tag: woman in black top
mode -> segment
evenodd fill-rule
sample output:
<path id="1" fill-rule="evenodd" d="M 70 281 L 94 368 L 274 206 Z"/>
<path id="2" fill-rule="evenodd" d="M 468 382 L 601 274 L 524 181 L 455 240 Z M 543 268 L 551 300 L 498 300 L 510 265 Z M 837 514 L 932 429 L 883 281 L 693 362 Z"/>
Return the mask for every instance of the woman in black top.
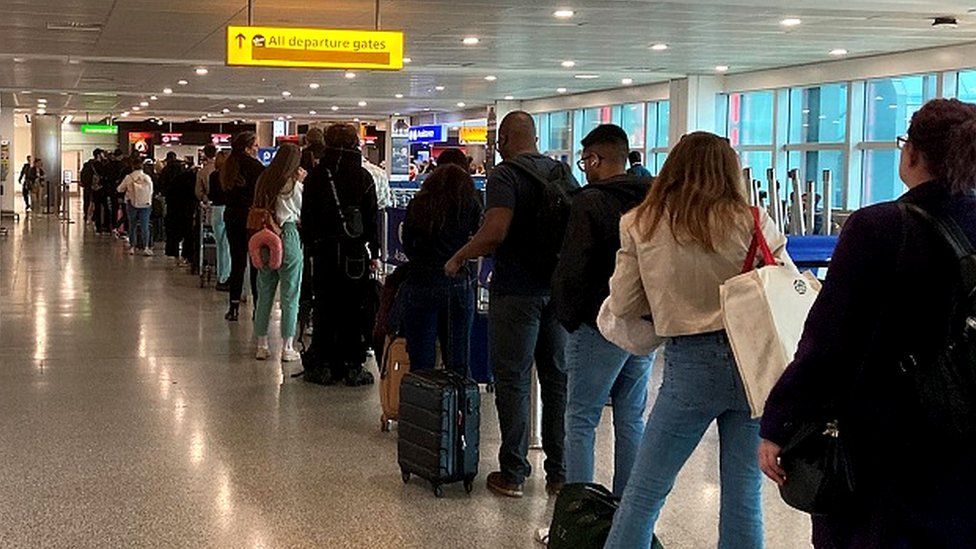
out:
<path id="1" fill-rule="evenodd" d="M 406 308 L 404 329 L 412 370 L 434 369 L 436 360 L 436 341 L 440 340 L 443 359 L 446 367 L 462 375 L 468 376 L 469 342 L 475 309 L 476 267 L 463 268 L 459 277 L 448 277 L 444 272 L 444 264 L 467 243 L 479 227 L 482 213 L 473 181 L 467 171 L 455 165 L 445 164 L 432 172 L 410 203 L 402 231 L 404 250 L 410 261 L 410 273 L 403 289 Z"/>
<path id="2" fill-rule="evenodd" d="M 232 142 L 232 151 L 220 172 L 220 181 L 224 196 L 225 206 L 224 217 L 231 254 L 230 295 L 230 307 L 224 319 L 237 322 L 244 279 L 244 274 L 248 260 L 248 243 L 247 218 L 253 199 L 257 180 L 264 170 L 264 166 L 257 160 L 258 148 L 256 133 L 247 131 L 237 135 Z M 251 268 L 251 284 L 253 303 L 257 300 L 256 270 Z"/>
<path id="3" fill-rule="evenodd" d="M 823 288 L 808 317 L 798 351 L 766 402 L 761 428 L 760 466 L 778 484 L 790 483 L 778 461 L 782 446 L 803 426 L 835 419 L 854 474 L 854 497 L 843 500 L 843 511 L 813 517 L 813 544 L 819 548 L 921 548 L 976 547 L 976 436 L 946 430 L 947 421 L 934 414 L 948 396 L 941 394 L 934 399 L 920 399 L 911 373 L 934 371 L 932 357 L 945 350 L 950 330 L 964 325 L 964 317 L 951 321 L 956 304 L 967 310 L 970 304 L 960 297 L 960 263 L 934 229 L 907 205 L 917 206 L 934 216 L 951 218 L 971 242 L 976 241 L 976 106 L 952 99 L 931 101 L 914 115 L 906 138 L 898 138 L 901 147 L 900 176 L 910 190 L 896 202 L 879 204 L 858 211 L 846 222 Z M 973 391 L 972 364 L 969 360 L 970 378 L 959 383 Z M 970 400 L 969 423 L 974 422 Z"/>

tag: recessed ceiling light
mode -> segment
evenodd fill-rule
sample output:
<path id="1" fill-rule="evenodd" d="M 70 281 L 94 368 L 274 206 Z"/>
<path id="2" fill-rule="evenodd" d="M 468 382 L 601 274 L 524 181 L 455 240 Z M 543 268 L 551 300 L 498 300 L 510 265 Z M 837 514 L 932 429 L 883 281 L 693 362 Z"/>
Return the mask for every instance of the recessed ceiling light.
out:
<path id="1" fill-rule="evenodd" d="M 154 95 L 153 95 L 151 96 L 150 97 L 150 101 L 154 101 L 158 100 L 158 96 Z"/>
<path id="2" fill-rule="evenodd" d="M 400 112 L 396 112 L 392 114 L 395 116 L 400 116 L 401 114 Z"/>
<path id="3" fill-rule="evenodd" d="M 515 99 L 514 96 L 510 95 L 508 95 L 504 97 L 505 100 L 509 100 L 510 101 Z"/>
<path id="4" fill-rule="evenodd" d="M 39 103 L 47 103 L 47 99 L 43 98 L 38 98 L 37 101 Z"/>
<path id="5" fill-rule="evenodd" d="M 621 84 L 624 85 L 632 85 L 633 83 L 633 79 L 631 78 L 625 78 L 621 79 Z"/>
<path id="6" fill-rule="evenodd" d="M 77 65 L 81 64 L 81 61 L 77 59 L 70 59 L 69 58 L 68 63 L 72 65 Z"/>
<path id="7" fill-rule="evenodd" d="M 13 60 L 16 63 L 23 63 L 27 60 L 25 58 L 19 57 L 14 57 Z"/>
<path id="8" fill-rule="evenodd" d="M 123 117 L 128 117 L 130 114 L 130 112 L 126 111 L 124 112 L 122 112 L 120 116 Z"/>
<path id="9" fill-rule="evenodd" d="M 729 70 L 729 66 L 723 65 L 718 65 L 715 67 L 715 71 L 721 73 L 726 72 Z"/>
<path id="10" fill-rule="evenodd" d="M 237 105 L 238 110 L 239 109 L 245 109 L 246 107 L 246 105 L 242 103 L 241 103 Z"/>
<path id="11" fill-rule="evenodd" d="M 134 106 L 130 108 L 133 111 L 137 111 L 141 110 L 141 107 L 137 106 Z"/>
<path id="12" fill-rule="evenodd" d="M 568 9 L 558 9 L 553 14 L 554 17 L 562 19 L 572 18 L 575 14 L 574 10 Z"/>
<path id="13" fill-rule="evenodd" d="M 780 25 L 787 27 L 794 27 L 802 24 L 802 20 L 798 18 L 792 17 L 788 17 L 790 18 L 785 18 L 780 21 Z"/>
<path id="14" fill-rule="evenodd" d="M 309 88 L 314 90 L 320 88 L 320 84 L 318 83 L 313 82 L 308 85 Z"/>
<path id="15" fill-rule="evenodd" d="M 290 120 L 294 118 L 293 117 L 292 115 L 288 115 L 287 114 L 286 119 Z"/>
<path id="16" fill-rule="evenodd" d="M 654 51 L 664 51 L 668 49 L 669 47 L 667 44 L 663 43 L 656 43 L 651 46 L 650 49 Z"/>
<path id="17" fill-rule="evenodd" d="M 412 63 L 412 59 L 409 57 L 404 57 L 403 59 L 403 63 L 405 64 L 409 64 Z"/>
<path id="18" fill-rule="evenodd" d="M 263 98 L 260 98 L 256 99 L 256 101 L 258 104 L 262 104 L 265 103 L 266 100 Z"/>
<path id="19" fill-rule="evenodd" d="M 556 89 L 557 93 L 558 93 L 562 94 L 567 92 L 568 91 L 567 88 L 563 87 L 561 87 Z"/>
<path id="20" fill-rule="evenodd" d="M 282 121 L 286 119 L 282 116 L 280 116 L 276 119 L 279 121 Z"/>
<path id="21" fill-rule="evenodd" d="M 198 67 L 195 71 L 196 74 L 201 76 L 206 75 L 210 72 L 209 71 L 208 69 L 204 67 Z"/>
<path id="22" fill-rule="evenodd" d="M 460 107 L 462 108 L 466 106 L 466 103 L 462 102 L 458 102 L 456 105 L 458 106 L 456 107 Z"/>
<path id="23" fill-rule="evenodd" d="M 140 106 L 143 107 L 147 107 L 149 106 L 149 102 L 147 101 L 142 101 L 141 103 L 140 101 Z"/>
<path id="24" fill-rule="evenodd" d="M 844 56 L 849 54 L 848 50 L 841 48 L 830 50 L 829 55 L 834 56 Z"/>
<path id="25" fill-rule="evenodd" d="M 472 36 L 468 36 L 463 39 L 462 42 L 465 45 L 476 45 L 480 43 L 480 39 L 478 37 Z"/>
<path id="26" fill-rule="evenodd" d="M 188 81 L 184 79 L 180 79 L 182 80 L 178 80 L 177 84 L 183 86 L 184 86 L 188 85 Z"/>
<path id="27" fill-rule="evenodd" d="M 488 75 L 484 77 L 484 80 L 491 82 L 496 81 L 497 79 L 497 77 L 493 75 Z"/>
<path id="28" fill-rule="evenodd" d="M 164 88 L 163 91 L 164 94 L 172 94 L 173 92 L 174 91 L 170 88 Z"/>
<path id="29" fill-rule="evenodd" d="M 445 86 L 441 85 L 439 85 L 434 88 L 437 91 L 443 91 L 446 89 Z"/>
<path id="30" fill-rule="evenodd" d="M 600 75 L 594 74 L 576 74 L 573 78 L 584 80 L 594 79 L 598 79 Z"/>
<path id="31" fill-rule="evenodd" d="M 576 63 L 576 62 L 571 60 L 561 61 L 561 66 L 565 68 L 570 68 L 575 67 Z"/>
<path id="32" fill-rule="evenodd" d="M 358 122 L 361 120 L 357 117 L 354 117 L 353 120 L 354 122 Z"/>
<path id="33" fill-rule="evenodd" d="M 345 71 L 344 77 L 348 79 L 352 79 L 356 78 L 356 73 L 351 71 L 347 71 L 346 73 Z"/>
<path id="34" fill-rule="evenodd" d="M 358 104 L 359 107 L 365 107 L 367 106 L 367 102 L 365 101 L 359 101 Z"/>
<path id="35" fill-rule="evenodd" d="M 46 110 L 44 109 L 38 109 L 35 114 L 42 115 L 46 114 Z"/>
<path id="36" fill-rule="evenodd" d="M 221 112 L 225 114 L 228 114 L 230 111 L 230 109 L 228 108 L 223 108 Z"/>
<path id="37" fill-rule="evenodd" d="M 424 110 L 424 112 L 430 112 L 431 110 L 431 108 L 430 107 L 426 107 L 422 110 Z"/>
<path id="38" fill-rule="evenodd" d="M 317 115 L 317 111 L 313 110 L 310 110 L 309 113 L 309 115 Z"/>
<path id="39" fill-rule="evenodd" d="M 332 111 L 338 111 L 339 109 L 340 108 L 336 105 L 333 105 L 330 107 Z"/>
<path id="40" fill-rule="evenodd" d="M 33 92 L 29 90 L 23 90 L 25 91 L 21 91 L 21 94 L 30 94 Z"/>
<path id="41" fill-rule="evenodd" d="M 292 95 L 290 91 L 282 91 L 281 94 L 284 97 L 289 97 Z"/>
<path id="42" fill-rule="evenodd" d="M 401 99 L 405 96 L 401 93 L 396 93 L 394 97 L 398 99 Z"/>

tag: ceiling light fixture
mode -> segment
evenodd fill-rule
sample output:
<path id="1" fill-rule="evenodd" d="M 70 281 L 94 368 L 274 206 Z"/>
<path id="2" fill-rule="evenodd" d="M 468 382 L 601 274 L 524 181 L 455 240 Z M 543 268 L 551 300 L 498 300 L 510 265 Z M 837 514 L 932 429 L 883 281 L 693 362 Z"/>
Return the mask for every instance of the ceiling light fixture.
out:
<path id="1" fill-rule="evenodd" d="M 23 63 L 27 60 L 25 58 L 19 57 L 14 57 L 13 60 L 16 63 Z"/>
<path id="2" fill-rule="evenodd" d="M 246 105 L 242 103 L 241 103 L 237 105 L 238 110 L 239 109 L 243 109 L 242 110 L 246 108 Z"/>
<path id="3" fill-rule="evenodd" d="M 158 96 L 154 95 L 153 95 L 151 96 L 150 97 L 150 101 L 154 101 L 158 100 Z"/>
<path id="4" fill-rule="evenodd" d="M 836 57 L 848 55 L 848 50 L 842 48 L 832 49 L 830 52 L 828 52 L 830 56 L 834 56 Z"/>
<path id="5" fill-rule="evenodd" d="M 455 105 L 460 108 L 466 107 L 466 103 L 462 102 L 459 102 Z"/>
<path id="6" fill-rule="evenodd" d="M 284 97 L 286 98 L 291 96 L 293 94 L 289 91 L 282 91 L 281 93 L 282 97 Z"/>
<path id="7" fill-rule="evenodd" d="M 480 39 L 478 37 L 474 36 L 469 36 L 464 38 L 463 37 L 462 43 L 465 45 L 471 46 L 472 45 L 476 45 L 480 43 Z"/>
<path id="8" fill-rule="evenodd" d="M 124 112 L 122 112 L 120 116 L 123 117 L 128 117 L 130 114 L 130 112 L 126 111 Z"/>
<path id="9" fill-rule="evenodd" d="M 181 86 L 185 86 L 188 85 L 189 82 L 187 80 L 183 79 L 179 80 L 178 80 L 177 84 Z"/>
<path id="10" fill-rule="evenodd" d="M 200 76 L 206 75 L 210 72 L 207 68 L 203 67 L 199 67 L 195 69 L 195 73 Z"/>
<path id="11" fill-rule="evenodd" d="M 310 110 L 309 113 L 309 115 L 317 115 L 317 111 L 313 110 Z"/>
<path id="12" fill-rule="evenodd" d="M 515 99 L 514 96 L 510 95 L 508 95 L 504 97 L 504 99 L 510 101 Z"/>
<path id="13" fill-rule="evenodd" d="M 358 117 L 354 117 L 353 120 L 355 122 L 360 122 L 360 119 Z"/>
<path id="14" fill-rule="evenodd" d="M 290 120 L 294 118 L 293 117 L 292 115 L 288 115 L 287 114 L 286 119 Z"/>
<path id="15" fill-rule="evenodd" d="M 575 61 L 570 60 L 566 60 L 561 62 L 561 66 L 565 68 L 570 68 L 575 67 L 576 63 Z"/>
<path id="16" fill-rule="evenodd" d="M 718 65 L 715 67 L 715 71 L 721 73 L 727 72 L 729 70 L 729 66 L 725 65 Z"/>
<path id="17" fill-rule="evenodd" d="M 553 16 L 560 19 L 565 19 L 572 18 L 575 14 L 574 10 L 568 9 L 560 9 L 553 12 Z"/>
<path id="18" fill-rule="evenodd" d="M 654 51 L 664 51 L 670 48 L 668 45 L 664 43 L 656 43 L 651 46 L 650 49 Z"/>
<path id="19" fill-rule="evenodd" d="M 230 109 L 229 108 L 225 108 L 220 111 L 224 114 L 226 114 L 230 113 Z"/>
<path id="20" fill-rule="evenodd" d="M 392 114 L 395 116 L 400 116 L 401 114 L 400 112 L 396 112 Z"/>
<path id="21" fill-rule="evenodd" d="M 38 109 L 35 114 L 42 115 L 46 114 L 46 110 L 44 109 Z"/>
<path id="22" fill-rule="evenodd" d="M 445 86 L 441 85 L 439 85 L 434 88 L 437 91 L 443 91 L 446 89 Z"/>
<path id="23" fill-rule="evenodd" d="M 77 59 L 69 59 L 68 62 L 71 65 L 77 65 L 81 64 L 81 61 Z"/>
<path id="24" fill-rule="evenodd" d="M 318 83 L 312 82 L 314 83 L 310 83 L 308 86 L 310 89 L 315 90 L 320 88 L 320 84 Z"/>
<path id="25" fill-rule="evenodd" d="M 174 91 L 170 88 L 164 88 L 163 91 L 164 94 L 172 94 L 173 92 Z"/>
<path id="26" fill-rule="evenodd" d="M 597 79 L 599 78 L 599 75 L 595 74 L 577 74 L 573 76 L 576 79 L 584 80 Z"/>
<path id="27" fill-rule="evenodd" d="M 332 111 L 338 111 L 339 109 L 340 108 L 336 105 L 333 105 L 330 107 Z"/>
<path id="28" fill-rule="evenodd" d="M 628 85 L 626 86 L 632 85 L 634 81 L 633 80 L 632 78 L 622 78 L 621 80 L 621 84 L 624 85 Z"/>
<path id="29" fill-rule="evenodd" d="M 488 75 L 484 77 L 485 82 L 486 81 L 493 82 L 497 80 L 497 77 L 493 75 Z"/>
<path id="30" fill-rule="evenodd" d="M 781 20 L 779 25 L 786 27 L 793 27 L 798 26 L 802 24 L 802 20 L 798 18 L 794 17 L 789 17 Z"/>
<path id="31" fill-rule="evenodd" d="M 409 57 L 404 57 L 403 59 L 403 63 L 405 64 L 409 64 L 412 63 L 412 59 Z"/>
<path id="32" fill-rule="evenodd" d="M 132 109 L 130 110 L 135 111 L 140 111 L 141 109 L 142 108 L 138 106 L 134 106 L 130 108 Z"/>
<path id="33" fill-rule="evenodd" d="M 365 101 L 359 101 L 358 104 L 359 107 L 365 107 L 367 106 L 367 102 Z"/>
<path id="34" fill-rule="evenodd" d="M 932 25 L 933 27 L 944 28 L 954 28 L 958 26 L 958 22 L 955 17 L 947 16 L 942 17 L 938 17 L 934 18 Z"/>
<path id="35" fill-rule="evenodd" d="M 405 96 L 401 93 L 396 93 L 394 97 L 398 99 L 401 99 Z"/>
<path id="36" fill-rule="evenodd" d="M 557 93 L 563 94 L 567 92 L 568 91 L 567 88 L 563 87 L 561 87 L 556 89 Z"/>
<path id="37" fill-rule="evenodd" d="M 346 73 L 345 71 L 344 77 L 347 79 L 352 79 L 356 78 L 356 73 L 351 71 L 347 71 Z"/>
<path id="38" fill-rule="evenodd" d="M 43 98 L 38 98 L 37 101 L 39 103 L 47 103 L 47 99 Z"/>
<path id="39" fill-rule="evenodd" d="M 140 101 L 140 106 L 143 107 L 147 107 L 149 106 L 149 102 L 147 101 L 142 101 L 141 103 Z"/>
<path id="40" fill-rule="evenodd" d="M 258 104 L 262 104 L 265 103 L 266 100 L 263 98 L 260 98 L 256 99 L 256 101 Z"/>

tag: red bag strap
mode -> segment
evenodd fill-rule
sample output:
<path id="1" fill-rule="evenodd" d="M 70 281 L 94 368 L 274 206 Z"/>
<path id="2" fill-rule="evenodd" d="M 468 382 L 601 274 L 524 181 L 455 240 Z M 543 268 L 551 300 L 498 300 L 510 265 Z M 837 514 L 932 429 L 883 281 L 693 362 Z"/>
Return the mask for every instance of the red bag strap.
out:
<path id="1" fill-rule="evenodd" d="M 757 254 L 760 250 L 763 255 L 763 266 L 775 265 L 776 261 L 767 242 L 763 233 L 760 215 L 760 210 L 756 207 L 751 208 L 753 219 L 753 235 L 744 265 L 742 271 L 743 273 L 748 272 L 754 269 Z"/>

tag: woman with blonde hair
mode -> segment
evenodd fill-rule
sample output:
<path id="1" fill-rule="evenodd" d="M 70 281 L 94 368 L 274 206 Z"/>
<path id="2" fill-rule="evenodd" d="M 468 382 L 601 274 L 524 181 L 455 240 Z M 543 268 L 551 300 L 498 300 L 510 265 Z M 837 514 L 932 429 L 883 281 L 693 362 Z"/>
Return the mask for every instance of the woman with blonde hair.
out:
<path id="1" fill-rule="evenodd" d="M 303 182 L 307 172 L 300 166 L 301 150 L 293 144 L 285 144 L 279 149 L 267 170 L 263 172 L 258 180 L 252 208 L 264 209 L 271 213 L 281 230 L 283 256 L 280 268 L 274 271 L 266 265 L 259 269 L 257 277 L 258 296 L 256 305 L 255 332 L 258 339 L 256 357 L 259 361 L 269 359 L 268 329 L 275 297 L 280 281 L 281 289 L 281 334 L 283 341 L 282 362 L 291 362 L 299 359 L 300 355 L 294 348 L 304 258 L 297 226 L 302 207 Z"/>
<path id="2" fill-rule="evenodd" d="M 605 547 L 635 549 L 650 547 L 655 524 L 677 475 L 713 421 L 718 423 L 720 450 L 721 507 L 718 548 L 758 548 L 763 546 L 763 526 L 761 502 L 761 472 L 755 458 L 759 444 L 759 421 L 753 418 L 723 325 L 719 293 L 720 285 L 741 273 L 758 225 L 779 262 L 791 263 L 785 251 L 786 239 L 764 212 L 749 208 L 737 155 L 725 139 L 703 131 L 685 135 L 670 154 L 644 203 L 621 219 L 621 247 L 611 285 L 610 308 L 620 317 L 652 316 L 657 334 L 666 339 L 664 379 L 649 417 L 638 454 Z"/>

